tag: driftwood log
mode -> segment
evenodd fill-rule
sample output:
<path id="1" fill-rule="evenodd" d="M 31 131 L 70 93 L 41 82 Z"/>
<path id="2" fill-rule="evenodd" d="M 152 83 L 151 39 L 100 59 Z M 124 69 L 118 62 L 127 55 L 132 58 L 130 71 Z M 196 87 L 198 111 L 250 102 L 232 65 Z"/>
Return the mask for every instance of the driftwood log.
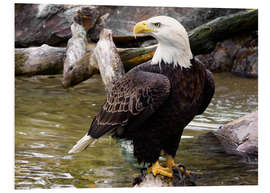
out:
<path id="1" fill-rule="evenodd" d="M 23 48 L 15 49 L 15 75 L 32 75 L 53 74 L 57 74 L 62 73 L 63 69 L 63 61 L 66 54 L 66 48 L 62 48 L 52 47 L 45 44 L 39 47 L 25 48 Z"/>
<path id="2" fill-rule="evenodd" d="M 249 31 L 253 31 L 258 29 L 258 10 L 250 10 L 246 11 L 243 11 L 233 14 L 227 16 L 223 16 L 215 19 L 194 29 L 189 32 L 189 36 L 191 48 L 193 55 L 205 54 L 209 53 L 214 50 L 217 42 L 228 38 L 240 33 L 244 33 Z"/>
<path id="3" fill-rule="evenodd" d="M 52 47 L 45 44 L 39 47 L 23 48 L 15 48 L 15 75 L 27 75 L 50 74 L 59 74 L 63 72 L 64 64 L 65 59 L 67 54 L 67 48 Z M 151 59 L 153 55 L 156 48 L 156 45 L 143 48 L 117 48 L 121 59 L 126 69 L 130 69 L 137 65 L 142 63 Z M 87 49 L 85 54 L 80 59 L 74 60 L 69 60 L 69 64 L 75 63 L 79 64 L 87 61 L 86 58 L 90 59 L 89 58 L 92 54 L 96 44 L 92 43 L 86 45 Z M 45 70 L 41 69 L 47 69 Z"/>
<path id="4" fill-rule="evenodd" d="M 112 31 L 107 29 L 103 29 L 100 34 L 100 38 L 95 49 L 93 53 L 90 57 L 91 60 L 95 60 L 97 63 L 98 68 L 100 72 L 102 79 L 103 82 L 107 91 L 110 92 L 115 82 L 122 77 L 125 73 L 124 67 L 122 63 L 122 62 L 112 38 Z"/>
<path id="5" fill-rule="evenodd" d="M 212 21 L 198 27 L 189 32 L 189 34 L 191 49 L 194 55 L 210 53 L 214 49 L 217 42 L 237 34 L 249 31 L 253 31 L 258 29 L 258 10 L 249 10 L 226 16 L 219 17 Z M 65 53 L 66 48 L 44 49 L 45 46 L 35 48 L 15 49 L 15 75 L 25 75 L 48 74 L 53 74 L 60 73 L 63 69 L 64 58 L 67 57 Z M 98 72 L 96 61 L 93 57 L 91 58 L 95 45 L 86 44 L 86 48 L 81 44 L 81 48 L 86 50 L 85 54 L 80 58 L 69 62 L 69 68 L 74 68 L 73 73 L 64 73 L 63 85 L 66 87 L 73 86 L 90 77 L 94 74 Z M 123 64 L 126 70 L 128 70 L 137 65 L 151 59 L 155 51 L 157 45 L 140 48 L 127 48 L 125 49 L 119 48 L 118 51 Z M 131 39 L 134 37 L 126 37 L 123 39 Z M 41 49 L 41 51 L 32 52 L 34 50 L 38 50 Z M 39 52 L 42 54 L 33 55 Z M 38 61 L 37 58 L 44 58 Z M 61 49 L 61 54 L 57 51 Z M 45 61 L 49 61 L 49 64 Z"/>
<path id="6" fill-rule="evenodd" d="M 91 49 L 88 53 L 87 50 L 87 39 L 86 37 L 87 33 L 85 28 L 81 25 L 75 22 L 71 25 L 71 27 L 72 37 L 69 39 L 66 50 L 66 56 L 64 62 L 64 66 L 62 83 L 65 88 L 83 81 L 91 77 L 94 73 L 95 69 L 97 69 L 97 67 L 92 65 L 90 65 L 89 60 L 90 56 L 91 56 L 93 51 Z"/>

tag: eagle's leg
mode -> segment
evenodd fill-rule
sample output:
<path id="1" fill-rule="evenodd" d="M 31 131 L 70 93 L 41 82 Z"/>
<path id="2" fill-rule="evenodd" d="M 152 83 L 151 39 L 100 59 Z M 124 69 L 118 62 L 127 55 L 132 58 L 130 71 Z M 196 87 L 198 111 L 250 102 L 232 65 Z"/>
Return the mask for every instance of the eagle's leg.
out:
<path id="1" fill-rule="evenodd" d="M 159 174 L 165 176 L 172 178 L 173 178 L 173 172 L 171 168 L 162 167 L 157 160 L 152 166 L 152 167 L 147 169 L 148 173 L 151 173 L 155 176 Z"/>
<path id="2" fill-rule="evenodd" d="M 169 168 L 172 168 L 173 166 L 177 166 L 174 161 L 174 159 L 171 155 L 167 155 L 167 160 L 165 166 Z"/>

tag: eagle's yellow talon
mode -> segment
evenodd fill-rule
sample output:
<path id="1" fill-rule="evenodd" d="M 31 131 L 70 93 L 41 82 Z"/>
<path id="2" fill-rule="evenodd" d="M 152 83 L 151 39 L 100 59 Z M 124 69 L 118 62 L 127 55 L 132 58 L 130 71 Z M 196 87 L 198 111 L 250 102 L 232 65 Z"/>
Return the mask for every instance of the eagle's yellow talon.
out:
<path id="1" fill-rule="evenodd" d="M 177 164 L 175 164 L 173 157 L 170 155 L 167 156 L 167 162 L 166 160 L 165 166 L 171 169 L 173 167 L 178 167 L 181 173 L 188 177 L 189 177 L 191 176 L 190 171 L 187 170 L 182 167 L 177 166 Z"/>
<path id="2" fill-rule="evenodd" d="M 176 167 L 178 167 L 177 164 L 176 165 L 173 158 L 170 154 L 169 156 L 168 154 L 166 164 L 165 166 L 169 168 Z M 181 173 L 185 173 L 186 174 L 184 175 L 189 177 L 190 175 L 190 171 L 186 170 L 182 167 L 179 168 L 179 169 Z"/>
<path id="3" fill-rule="evenodd" d="M 173 172 L 171 168 L 163 167 L 160 165 L 158 161 L 154 163 L 152 167 L 147 169 L 148 174 L 149 173 L 151 173 L 155 176 L 159 174 L 165 176 L 172 178 L 173 178 Z"/>

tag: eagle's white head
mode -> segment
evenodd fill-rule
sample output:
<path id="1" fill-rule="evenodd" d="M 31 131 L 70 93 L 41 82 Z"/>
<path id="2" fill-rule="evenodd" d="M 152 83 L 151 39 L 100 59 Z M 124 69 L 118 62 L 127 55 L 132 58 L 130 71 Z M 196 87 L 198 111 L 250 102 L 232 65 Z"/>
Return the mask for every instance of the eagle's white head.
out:
<path id="1" fill-rule="evenodd" d="M 133 31 L 135 38 L 137 33 L 142 33 L 147 34 L 152 36 L 158 40 L 158 46 L 154 55 L 152 59 L 152 64 L 160 64 L 162 60 L 169 64 L 174 64 L 174 66 L 180 66 L 188 69 L 191 65 L 190 61 L 193 57 L 191 52 L 189 40 L 187 32 L 183 26 L 175 19 L 167 16 L 156 16 L 144 21 L 142 21 L 136 24 Z"/>

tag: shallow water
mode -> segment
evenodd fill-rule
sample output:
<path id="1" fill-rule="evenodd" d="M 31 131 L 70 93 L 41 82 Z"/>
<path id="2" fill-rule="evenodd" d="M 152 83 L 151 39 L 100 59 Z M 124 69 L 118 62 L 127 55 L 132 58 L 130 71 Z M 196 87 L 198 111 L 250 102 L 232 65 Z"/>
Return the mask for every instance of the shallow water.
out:
<path id="1" fill-rule="evenodd" d="M 93 117 L 97 113 L 105 98 L 105 93 L 101 78 L 97 75 L 71 89 L 63 89 L 61 85 L 61 76 L 15 77 L 15 84 L 15 189 L 78 187 L 130 187 L 132 182 L 133 174 L 140 174 L 140 170 L 132 155 L 132 147 L 129 141 L 117 141 L 111 138 L 102 139 L 92 147 L 81 153 L 73 155 L 67 154 L 68 150 L 86 133 Z M 176 162 L 181 162 L 190 170 L 198 175 L 197 185 L 223 185 L 258 184 L 257 165 L 252 164 L 246 165 L 241 158 L 225 154 L 219 146 L 207 138 L 198 136 L 216 129 L 220 126 L 257 109 L 258 99 L 258 81 L 253 79 L 240 78 L 227 73 L 215 74 L 216 90 L 214 98 L 204 114 L 196 117 L 187 127 L 184 132 L 176 157 Z"/>

